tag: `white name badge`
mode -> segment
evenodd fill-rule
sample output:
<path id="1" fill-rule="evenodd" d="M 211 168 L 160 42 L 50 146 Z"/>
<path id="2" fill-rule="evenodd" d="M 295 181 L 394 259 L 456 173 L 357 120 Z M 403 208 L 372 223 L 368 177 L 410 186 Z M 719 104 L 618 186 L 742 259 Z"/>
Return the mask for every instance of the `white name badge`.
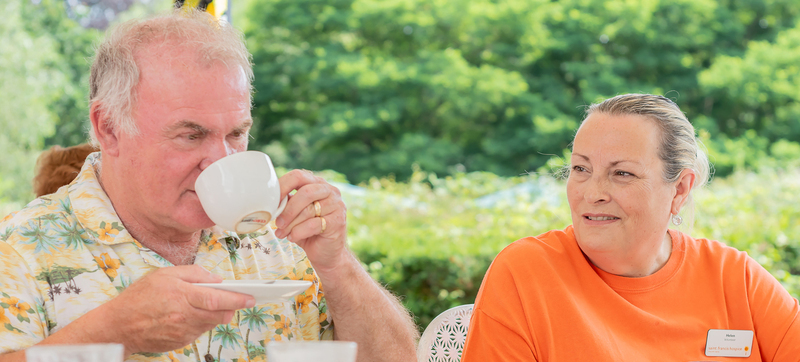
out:
<path id="1" fill-rule="evenodd" d="M 710 329 L 707 335 L 707 341 L 705 351 L 705 356 L 734 357 L 749 357 L 752 351 L 752 347 L 754 332 L 749 330 L 732 330 Z"/>

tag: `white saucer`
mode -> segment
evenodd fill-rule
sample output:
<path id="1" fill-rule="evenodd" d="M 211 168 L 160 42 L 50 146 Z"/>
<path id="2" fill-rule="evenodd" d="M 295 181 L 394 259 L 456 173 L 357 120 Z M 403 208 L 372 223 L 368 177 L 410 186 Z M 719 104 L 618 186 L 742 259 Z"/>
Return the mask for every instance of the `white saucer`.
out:
<path id="1" fill-rule="evenodd" d="M 312 281 L 292 280 L 225 280 L 220 283 L 194 283 L 194 285 L 235 292 L 252 295 L 256 300 L 256 304 L 275 303 L 279 303 L 289 301 L 295 296 L 304 291 L 312 285 Z"/>

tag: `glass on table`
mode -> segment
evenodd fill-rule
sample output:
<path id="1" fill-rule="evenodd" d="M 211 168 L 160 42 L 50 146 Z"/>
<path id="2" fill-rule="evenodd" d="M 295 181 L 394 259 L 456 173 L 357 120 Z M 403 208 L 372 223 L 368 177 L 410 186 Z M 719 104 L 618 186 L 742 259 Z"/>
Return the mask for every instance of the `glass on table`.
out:
<path id="1" fill-rule="evenodd" d="M 356 362 L 357 346 L 356 342 L 338 341 L 309 341 L 307 342 L 269 342 L 266 347 L 267 359 L 270 362 Z"/>
<path id="2" fill-rule="evenodd" d="M 25 352 L 26 358 L 26 362 L 123 362 L 124 348 L 122 344 L 77 344 L 75 345 L 46 345 L 29 347 Z"/>

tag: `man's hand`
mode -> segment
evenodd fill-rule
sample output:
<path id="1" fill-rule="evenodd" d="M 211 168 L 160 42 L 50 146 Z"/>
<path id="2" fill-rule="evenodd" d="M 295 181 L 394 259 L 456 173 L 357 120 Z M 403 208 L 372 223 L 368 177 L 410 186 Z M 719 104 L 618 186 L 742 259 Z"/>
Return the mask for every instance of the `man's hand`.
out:
<path id="1" fill-rule="evenodd" d="M 298 191 L 290 197 L 284 210 L 276 221 L 277 228 L 276 236 L 280 238 L 286 237 L 303 248 L 315 269 L 323 276 L 328 271 L 336 268 L 344 263 L 350 262 L 351 258 L 346 246 L 346 208 L 338 189 L 319 177 L 314 176 L 310 171 L 302 170 L 292 170 L 279 179 L 281 190 L 281 197 L 288 195 L 293 189 Z"/>
<path id="2" fill-rule="evenodd" d="M 287 195 L 294 190 L 298 191 L 289 198 L 283 213 L 275 220 L 278 227 L 275 233 L 278 238 L 286 237 L 304 249 L 324 288 L 329 314 L 334 320 L 334 335 L 336 339 L 358 342 L 358 362 L 383 361 L 403 362 L 414 361 L 416 329 L 410 316 L 396 298 L 372 280 L 346 245 L 346 209 L 339 190 L 322 179 L 305 170 L 292 170 L 280 178 L 281 196 Z"/>
<path id="3" fill-rule="evenodd" d="M 187 346 L 202 334 L 220 324 L 229 324 L 236 310 L 254 306 L 255 301 L 252 296 L 192 285 L 191 283 L 210 283 L 221 282 L 222 278 L 211 273 L 199 266 L 193 265 L 163 268 L 148 275 L 133 283 L 118 296 L 102 306 L 102 316 L 108 321 L 113 323 L 107 332 L 116 334 L 113 339 L 125 345 L 126 354 L 141 352 L 164 352 Z"/>

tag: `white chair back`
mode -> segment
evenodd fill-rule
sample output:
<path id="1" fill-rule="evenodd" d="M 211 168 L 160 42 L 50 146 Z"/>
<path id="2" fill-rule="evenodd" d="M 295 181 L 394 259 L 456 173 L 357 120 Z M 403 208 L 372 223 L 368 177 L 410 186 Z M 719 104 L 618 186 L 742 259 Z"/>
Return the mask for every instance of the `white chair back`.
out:
<path id="1" fill-rule="evenodd" d="M 420 340 L 417 350 L 417 362 L 459 362 L 462 354 L 473 309 L 474 304 L 465 304 L 448 309 L 437 316 L 425 329 Z"/>

